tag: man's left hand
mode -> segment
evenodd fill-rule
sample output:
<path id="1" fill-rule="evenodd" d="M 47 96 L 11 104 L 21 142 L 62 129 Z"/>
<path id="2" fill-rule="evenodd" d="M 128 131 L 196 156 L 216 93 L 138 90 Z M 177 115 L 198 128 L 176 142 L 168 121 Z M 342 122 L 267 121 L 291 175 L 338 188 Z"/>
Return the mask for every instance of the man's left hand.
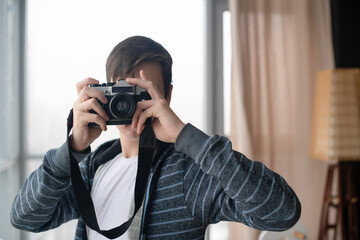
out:
<path id="1" fill-rule="evenodd" d="M 169 103 L 160 92 L 157 86 L 150 80 L 148 78 L 143 70 L 140 70 L 140 78 L 126 78 L 126 80 L 129 84 L 136 85 L 143 88 L 147 90 L 147 91 L 151 97 L 151 100 L 139 101 L 137 104 L 137 108 L 133 116 L 131 128 L 137 131 L 137 134 L 141 134 L 144 127 L 145 122 L 148 117 L 152 118 L 152 126 L 156 136 L 160 141 L 174 143 L 176 140 L 178 135 L 185 125 L 179 118 L 172 110 L 169 105 Z"/>

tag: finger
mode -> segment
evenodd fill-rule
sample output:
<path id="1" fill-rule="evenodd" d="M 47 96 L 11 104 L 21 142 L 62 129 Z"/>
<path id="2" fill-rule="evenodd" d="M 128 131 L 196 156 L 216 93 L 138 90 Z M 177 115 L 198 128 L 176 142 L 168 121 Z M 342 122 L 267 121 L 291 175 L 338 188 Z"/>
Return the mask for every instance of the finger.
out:
<path id="1" fill-rule="evenodd" d="M 83 87 L 79 94 L 78 101 L 83 102 L 91 98 L 95 98 L 99 100 L 101 102 L 105 104 L 109 101 L 107 99 L 103 92 L 95 88 L 90 87 L 86 86 L 84 87 Z"/>
<path id="2" fill-rule="evenodd" d="M 90 123 L 95 123 L 100 126 L 100 128 L 104 131 L 108 130 L 107 129 L 106 123 L 104 119 L 97 114 L 90 113 L 84 112 L 78 112 L 77 115 L 78 120 L 79 124 L 83 126 L 87 126 Z"/>
<path id="3" fill-rule="evenodd" d="M 138 119 L 137 128 L 137 134 L 141 134 L 141 133 L 144 128 L 145 123 L 148 118 L 153 116 L 154 111 L 154 107 L 152 107 L 147 109 L 143 111 L 142 111 Z"/>
<path id="4" fill-rule="evenodd" d="M 83 88 L 83 87 L 87 86 L 91 84 L 99 84 L 99 81 L 95 79 L 88 77 L 77 83 L 76 82 L 76 86 L 77 94 L 79 95 L 81 91 Z"/>
<path id="5" fill-rule="evenodd" d="M 149 88 L 152 93 L 150 94 L 150 92 L 148 91 L 150 95 L 151 96 L 151 94 L 156 95 L 152 99 L 158 99 L 163 97 L 163 93 L 162 95 L 157 85 L 149 79 L 149 78 L 146 74 L 144 70 L 140 70 L 140 77 L 141 79 L 146 81 L 149 86 Z M 154 92 L 152 92 L 152 89 L 154 89 Z"/>
<path id="6" fill-rule="evenodd" d="M 135 129 L 137 128 L 138 120 L 139 117 L 142 111 L 154 105 L 154 100 L 149 100 L 145 101 L 142 101 L 137 103 L 136 111 L 134 112 L 132 120 L 131 128 Z"/>
<path id="7" fill-rule="evenodd" d="M 74 106 L 74 109 L 84 112 L 88 112 L 92 110 L 99 115 L 106 121 L 109 121 L 109 117 L 103 108 L 95 98 L 91 98 L 83 102 L 78 104 Z"/>
<path id="8" fill-rule="evenodd" d="M 132 85 L 136 85 L 143 88 L 148 92 L 152 99 L 159 99 L 163 97 L 158 88 L 157 85 L 150 80 L 138 78 L 126 78 L 126 82 L 127 82 Z M 140 73 L 145 71 L 141 70 Z"/>

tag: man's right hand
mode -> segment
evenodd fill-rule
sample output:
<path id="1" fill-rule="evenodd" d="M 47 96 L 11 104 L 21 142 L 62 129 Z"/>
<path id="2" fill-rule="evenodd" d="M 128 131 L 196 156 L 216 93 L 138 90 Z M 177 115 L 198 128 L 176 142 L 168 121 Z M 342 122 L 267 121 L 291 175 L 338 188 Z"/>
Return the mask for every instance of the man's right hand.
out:
<path id="1" fill-rule="evenodd" d="M 96 139 L 100 136 L 101 132 L 107 130 L 106 123 L 109 119 L 109 118 L 97 100 L 103 103 L 107 103 L 108 101 L 103 92 L 94 88 L 91 88 L 87 85 L 93 84 L 97 84 L 100 82 L 98 80 L 90 78 L 86 78 L 76 84 L 78 96 L 77 100 L 73 103 L 73 127 L 72 136 L 70 140 L 70 145 L 72 149 L 79 152 L 83 151 Z M 89 123 L 95 123 L 100 127 L 89 127 Z M 97 113 L 90 113 L 91 110 L 95 111 Z"/>

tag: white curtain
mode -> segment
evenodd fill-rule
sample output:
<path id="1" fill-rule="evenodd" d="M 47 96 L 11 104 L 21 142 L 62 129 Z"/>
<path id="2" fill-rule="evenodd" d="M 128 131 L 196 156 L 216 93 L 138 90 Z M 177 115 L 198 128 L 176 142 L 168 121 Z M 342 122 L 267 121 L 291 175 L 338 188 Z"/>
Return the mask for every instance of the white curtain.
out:
<path id="1" fill-rule="evenodd" d="M 232 109 L 231 138 L 234 148 L 252 159 L 265 163 L 268 167 L 282 175 L 293 188 L 302 202 L 302 215 L 300 220 L 304 223 L 310 239 L 317 239 L 326 173 L 326 163 L 315 160 L 309 158 L 309 150 L 311 127 L 313 93 L 316 74 L 318 70 L 333 67 L 333 61 L 330 18 L 329 0 L 229 0 L 230 5 L 232 28 Z M 230 239 L 257 239 L 258 232 L 250 229 L 243 225 L 230 223 Z"/>

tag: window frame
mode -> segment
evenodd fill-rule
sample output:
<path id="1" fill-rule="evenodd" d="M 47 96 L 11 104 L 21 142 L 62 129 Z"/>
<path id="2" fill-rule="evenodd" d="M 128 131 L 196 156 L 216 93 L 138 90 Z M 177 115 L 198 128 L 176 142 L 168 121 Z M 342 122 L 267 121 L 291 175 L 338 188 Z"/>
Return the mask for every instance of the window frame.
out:
<path id="1" fill-rule="evenodd" d="M 206 36 L 207 41 L 206 44 L 206 66 L 205 96 L 206 96 L 205 100 L 207 104 L 206 110 L 205 123 L 207 134 L 217 134 L 224 135 L 224 112 L 223 108 L 224 104 L 224 96 L 223 92 L 224 86 L 223 52 L 224 52 L 223 45 L 223 13 L 229 10 L 229 5 L 227 0 L 208 0 L 207 2 L 206 17 L 207 15 L 206 24 Z"/>
<path id="2" fill-rule="evenodd" d="M 1 101 L 0 110 L 1 114 L 0 123 L 3 134 L 0 135 L 1 150 L 0 159 L 0 185 L 4 184 L 2 188 L 7 193 L 0 196 L 2 212 L 6 212 L 7 214 L 0 218 L 0 238 L 9 239 L 17 239 L 15 238 L 25 239 L 24 232 L 17 230 L 11 226 L 9 219 L 9 214 L 12 202 L 20 187 L 25 180 L 24 170 L 25 166 L 24 155 L 25 157 L 24 140 L 24 118 L 25 114 L 24 97 L 24 75 L 25 53 L 24 49 L 25 45 L 24 37 L 25 33 L 25 1 L 19 0 L 0 0 L 0 15 L 1 19 L 0 24 L 0 83 L 2 87 L 0 91 L 1 95 Z"/>

